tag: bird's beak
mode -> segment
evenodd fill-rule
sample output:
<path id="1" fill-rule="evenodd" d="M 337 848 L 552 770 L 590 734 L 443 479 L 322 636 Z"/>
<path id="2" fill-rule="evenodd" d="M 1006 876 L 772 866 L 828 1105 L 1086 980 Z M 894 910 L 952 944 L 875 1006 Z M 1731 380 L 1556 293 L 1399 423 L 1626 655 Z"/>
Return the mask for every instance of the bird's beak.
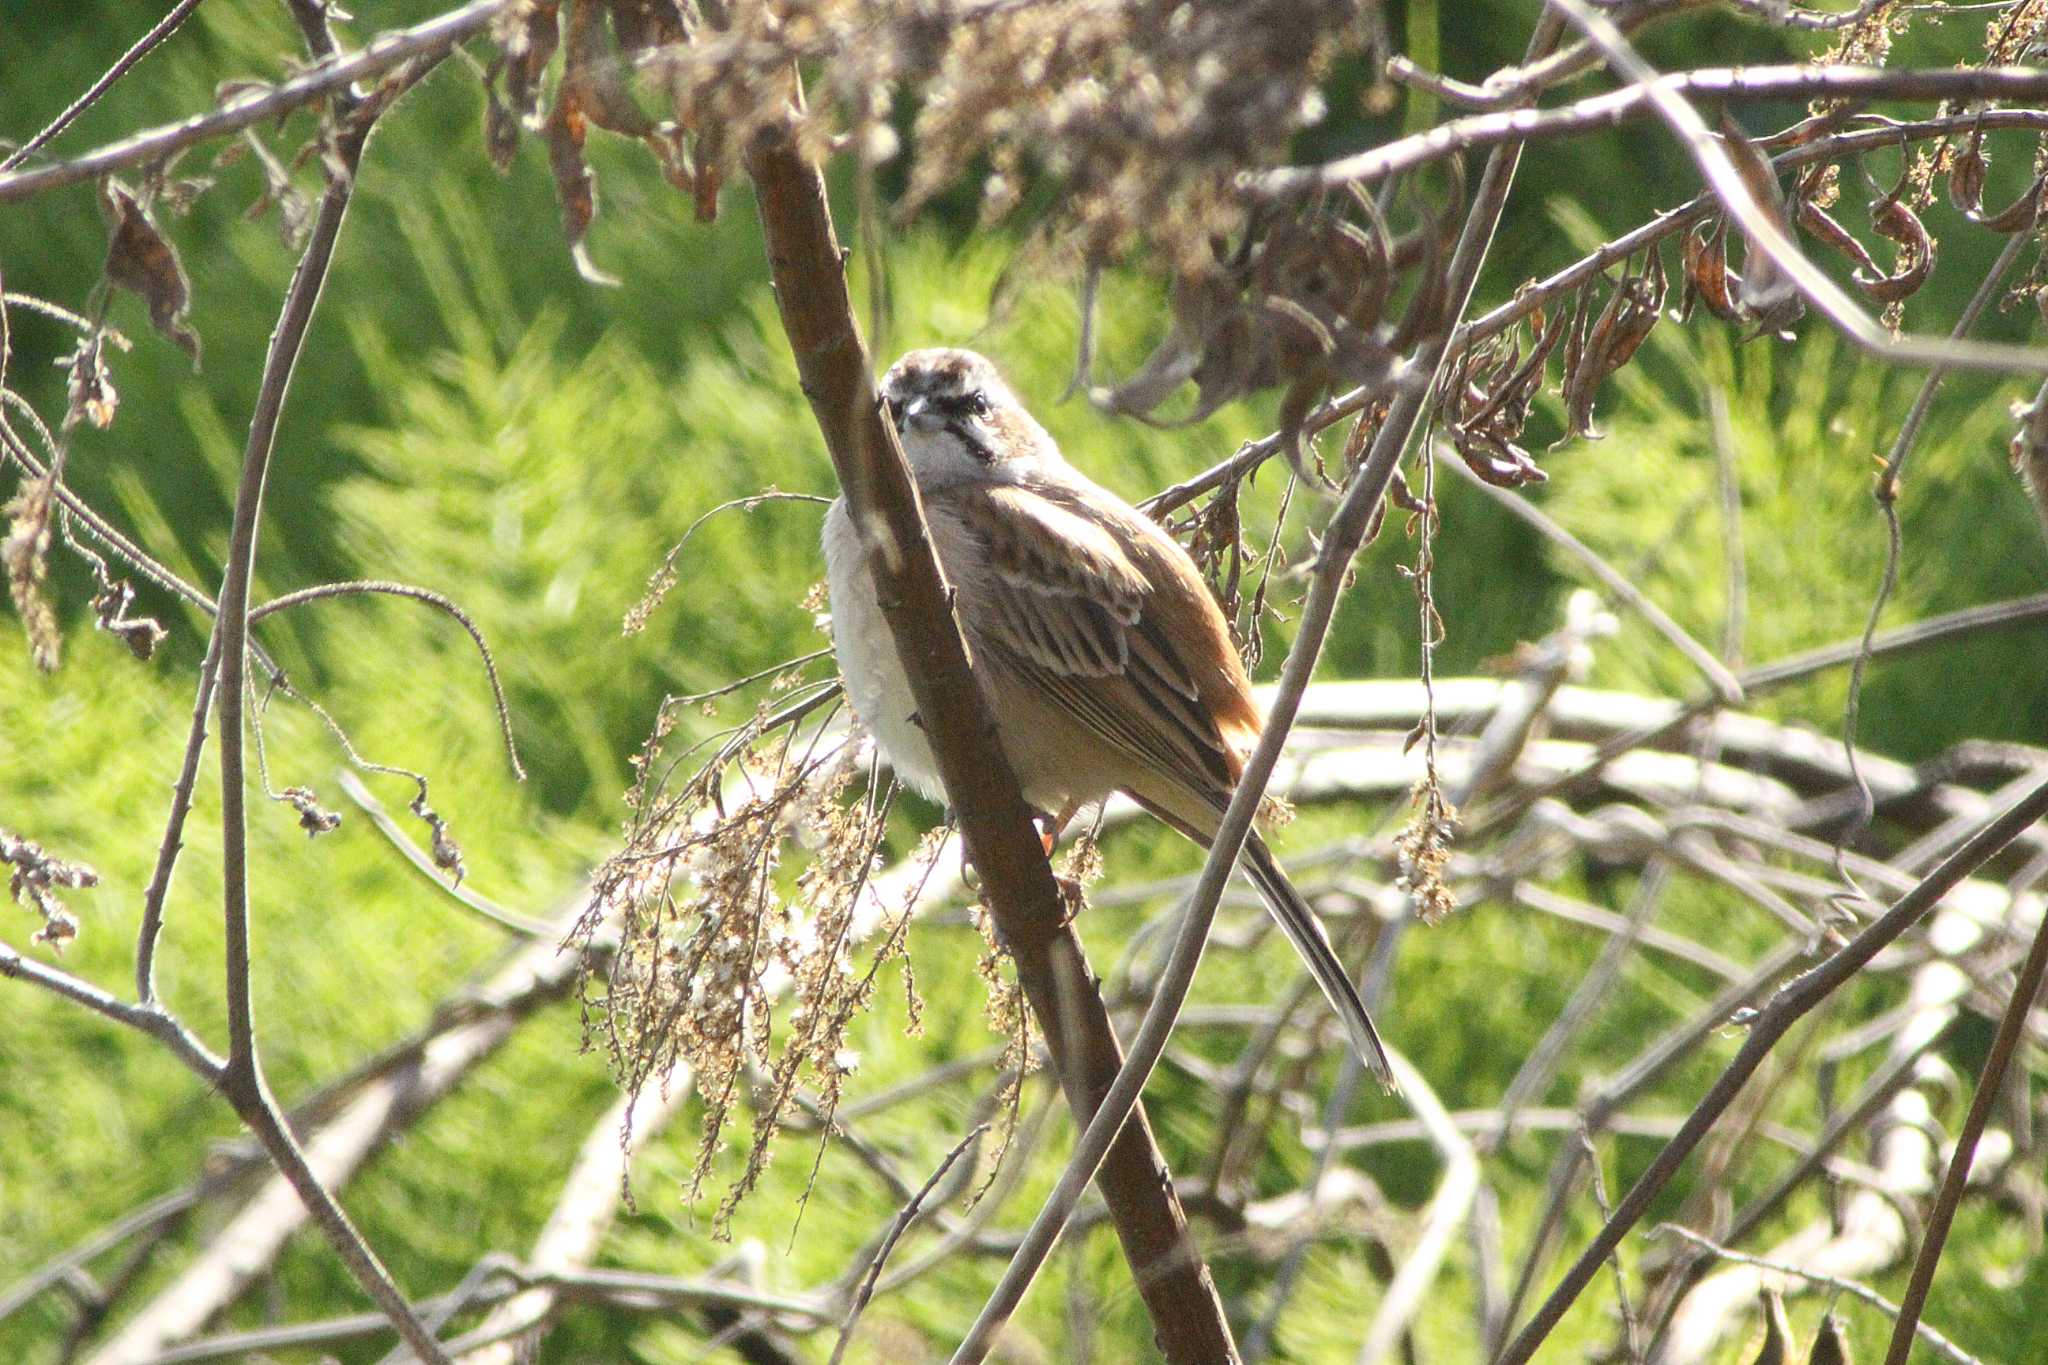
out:
<path id="1" fill-rule="evenodd" d="M 930 407 L 928 399 L 922 396 L 915 396 L 896 408 L 896 421 L 900 433 L 915 425 L 921 428 L 930 423 L 917 420 L 928 412 Z"/>

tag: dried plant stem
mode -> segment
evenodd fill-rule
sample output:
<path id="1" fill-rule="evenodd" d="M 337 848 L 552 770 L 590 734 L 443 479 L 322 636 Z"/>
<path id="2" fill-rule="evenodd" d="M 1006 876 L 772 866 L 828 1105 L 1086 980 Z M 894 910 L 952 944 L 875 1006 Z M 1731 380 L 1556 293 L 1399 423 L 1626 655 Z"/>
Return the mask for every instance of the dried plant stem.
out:
<path id="1" fill-rule="evenodd" d="M 1527 1362 L 1625 1236 L 1734 1099 L 1789 1028 L 1927 913 L 1951 889 L 2048 812 L 2048 781 L 2044 781 L 1990 822 L 1887 911 L 1830 958 L 1788 983 L 1752 1021 L 1741 1049 L 1674 1138 L 1622 1199 L 1615 1212 L 1532 1318 L 1498 1358 L 1495 1365 L 1522 1365 Z"/>
<path id="2" fill-rule="evenodd" d="M 821 173 L 799 150 L 792 127 L 774 123 L 747 148 L 782 318 L 803 383 L 850 504 L 869 544 L 868 563 L 968 850 L 1077 1117 L 1095 1114 L 1123 1059 L 1098 989 L 1064 913 L 1061 897 L 972 675 L 944 579 L 929 547 L 914 483 L 891 426 L 884 418 L 852 309 Z M 1225 1362 L 1237 1358 L 1228 1323 L 1141 1110 L 1121 1130 L 1099 1182 L 1166 1358 L 1175 1362 Z"/>
<path id="3" fill-rule="evenodd" d="M 1977 1087 L 1924 1232 L 1885 1359 L 1885 1365 L 1905 1365 L 1943 1249 L 1992 1105 L 1999 1097 L 2007 1069 L 2017 1049 L 2027 1017 L 2039 995 L 2048 961 L 2048 915 L 2044 915 L 1978 1079 Z"/>
<path id="4" fill-rule="evenodd" d="M 423 1359 L 438 1364 L 447 1360 L 373 1251 L 312 1169 L 269 1090 L 257 1048 L 251 982 L 244 713 L 251 577 L 269 465 L 291 377 L 318 302 L 352 195 L 355 173 L 372 124 L 360 122 L 337 136 L 335 154 L 340 163 L 323 196 L 271 339 L 253 413 L 237 492 L 229 549 L 210 654 L 218 661 L 225 943 L 225 999 L 230 1047 L 220 1090 L 252 1129 L 360 1284 Z"/>

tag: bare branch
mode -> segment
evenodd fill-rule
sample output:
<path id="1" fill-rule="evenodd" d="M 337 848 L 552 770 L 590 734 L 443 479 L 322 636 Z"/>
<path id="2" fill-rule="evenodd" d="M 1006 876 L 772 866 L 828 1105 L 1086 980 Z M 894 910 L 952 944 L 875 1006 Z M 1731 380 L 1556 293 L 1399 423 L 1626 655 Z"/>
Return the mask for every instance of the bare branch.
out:
<path id="1" fill-rule="evenodd" d="M 1737 1095 L 1792 1024 L 1815 1007 L 1880 951 L 1932 909 L 1953 887 L 2048 812 L 2048 780 L 1991 821 L 1885 913 L 1824 962 L 1789 982 L 1751 1022 L 1742 1047 L 1675 1137 L 1629 1191 L 1605 1225 L 1535 1315 L 1501 1355 L 1497 1365 L 1524 1365 L 1623 1237 Z"/>
<path id="2" fill-rule="evenodd" d="M 1807 99 L 2048 100 L 2048 73 L 2033 67 L 1935 68 L 1889 68 L 1807 64 L 1703 69 L 1669 73 L 1625 71 L 1634 84 L 1551 109 L 1518 109 L 1451 120 L 1425 131 L 1320 166 L 1292 167 L 1246 175 L 1241 182 L 1248 192 L 1262 199 L 1291 198 L 1348 184 L 1368 183 L 1476 148 L 1562 137 L 1613 126 L 1668 107 L 1668 101 L 1700 96 L 1732 101 L 1777 101 Z"/>
<path id="3" fill-rule="evenodd" d="M 46 190 L 88 181 L 135 164 L 159 161 L 184 148 L 275 119 L 339 91 L 346 91 L 352 83 L 417 58 L 438 56 L 479 31 L 515 0 L 473 0 L 467 5 L 407 29 L 377 36 L 360 50 L 320 64 L 270 89 L 239 95 L 220 108 L 126 138 L 75 159 L 48 166 L 0 173 L 0 203 L 17 201 Z"/>
<path id="4" fill-rule="evenodd" d="M 83 92 L 43 128 L 0 161 L 0 174 L 11 170 L 60 134 L 81 114 L 95 103 L 132 68 L 177 30 L 197 7 L 201 0 L 179 0 L 175 5 Z"/>

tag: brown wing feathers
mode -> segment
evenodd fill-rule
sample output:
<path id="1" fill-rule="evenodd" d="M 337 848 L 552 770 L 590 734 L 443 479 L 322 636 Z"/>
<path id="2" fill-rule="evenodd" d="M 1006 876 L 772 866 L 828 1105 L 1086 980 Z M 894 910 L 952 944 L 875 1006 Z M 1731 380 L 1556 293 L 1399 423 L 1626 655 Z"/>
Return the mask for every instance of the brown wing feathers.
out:
<path id="1" fill-rule="evenodd" d="M 1190 789 L 1220 806 L 1241 769 L 1243 754 L 1259 733 L 1259 719 L 1220 612 L 1185 554 L 1153 524 L 1134 513 L 1126 523 L 1106 527 L 1103 508 L 1074 499 L 1067 490 L 1001 487 L 973 491 L 960 500 L 963 519 L 988 547 L 988 561 L 999 582 L 977 631 L 1093 732 L 1153 767 L 1179 775 Z M 1209 630 L 1223 665 L 1198 669 L 1175 647 L 1164 623 L 1169 617 L 1179 629 Z M 1069 551 L 1055 559 L 1040 548 L 1052 538 L 1033 529 L 1056 532 Z"/>

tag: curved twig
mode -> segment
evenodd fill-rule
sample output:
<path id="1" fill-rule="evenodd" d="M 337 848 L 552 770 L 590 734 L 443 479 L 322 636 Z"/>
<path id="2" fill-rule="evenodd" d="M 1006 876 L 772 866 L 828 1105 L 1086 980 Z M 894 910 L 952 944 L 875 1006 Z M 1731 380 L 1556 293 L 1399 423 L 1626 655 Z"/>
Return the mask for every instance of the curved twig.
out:
<path id="1" fill-rule="evenodd" d="M 314 601 L 343 596 L 389 595 L 423 603 L 447 614 L 465 629 L 477 648 L 486 673 L 504 743 L 515 778 L 522 781 L 527 777 L 517 750 L 510 723 L 509 707 L 491 651 L 479 627 L 459 605 L 442 593 L 399 582 L 379 580 L 356 580 L 314 586 L 288 593 L 251 608 L 248 615 L 251 626 L 270 615 Z"/>

